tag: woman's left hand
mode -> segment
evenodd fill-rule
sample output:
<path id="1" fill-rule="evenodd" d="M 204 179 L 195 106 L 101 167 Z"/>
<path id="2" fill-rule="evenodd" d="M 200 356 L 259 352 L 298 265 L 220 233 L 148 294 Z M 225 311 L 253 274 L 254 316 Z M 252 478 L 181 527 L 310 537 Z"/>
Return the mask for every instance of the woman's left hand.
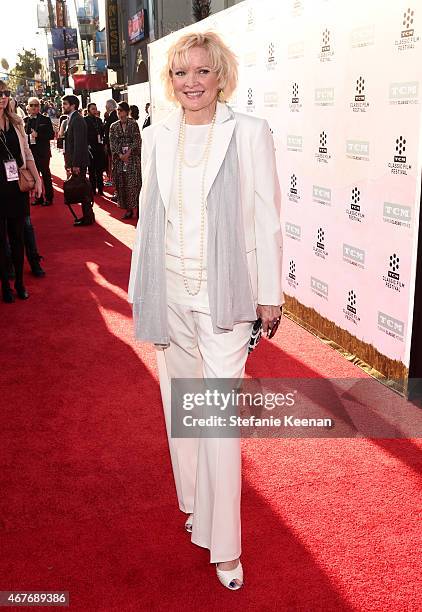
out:
<path id="1" fill-rule="evenodd" d="M 37 198 L 37 199 L 41 197 L 42 193 L 42 184 L 40 179 L 38 178 L 35 183 L 34 190 L 35 197 Z"/>
<path id="2" fill-rule="evenodd" d="M 262 324 L 263 332 L 269 335 L 274 325 L 278 326 L 281 318 L 282 311 L 281 306 L 267 305 L 258 305 L 256 311 L 258 317 L 262 319 Z"/>

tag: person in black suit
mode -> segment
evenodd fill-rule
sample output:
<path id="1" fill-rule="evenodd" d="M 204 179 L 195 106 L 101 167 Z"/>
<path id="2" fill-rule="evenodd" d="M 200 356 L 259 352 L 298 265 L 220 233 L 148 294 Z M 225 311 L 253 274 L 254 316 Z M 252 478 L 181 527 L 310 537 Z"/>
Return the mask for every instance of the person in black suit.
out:
<path id="1" fill-rule="evenodd" d="M 62 104 L 64 113 L 68 116 L 65 137 L 65 166 L 68 174 L 79 175 L 86 177 L 86 173 L 89 162 L 87 127 L 85 120 L 78 112 L 79 104 L 79 99 L 73 95 L 67 95 L 62 98 Z M 75 220 L 74 225 L 79 226 L 91 225 L 96 220 L 92 209 L 93 205 L 92 198 L 87 196 L 82 203 L 82 218 Z"/>
<path id="2" fill-rule="evenodd" d="M 150 103 L 146 103 L 145 108 L 146 116 L 141 129 L 143 130 L 144 128 L 149 126 L 151 124 L 151 120 L 149 112 L 150 107 Z"/>
<path id="3" fill-rule="evenodd" d="M 108 114 L 107 118 L 104 123 L 104 143 L 108 148 L 109 144 L 109 132 L 111 124 L 118 121 L 117 108 L 117 104 L 115 100 L 111 99 L 106 102 L 106 110 Z"/>
<path id="4" fill-rule="evenodd" d="M 40 100 L 34 96 L 28 99 L 28 110 L 29 114 L 25 119 L 25 130 L 28 135 L 28 143 L 36 164 L 38 171 L 42 177 L 44 185 L 45 198 L 42 196 L 33 202 L 34 205 L 43 205 L 47 206 L 53 204 L 53 193 L 52 179 L 50 169 L 50 161 L 51 157 L 50 142 L 54 137 L 54 129 L 50 118 L 40 113 Z"/>
<path id="5" fill-rule="evenodd" d="M 113 99 L 109 99 L 106 103 L 106 112 L 107 116 L 104 123 L 104 143 L 106 158 L 106 167 L 107 175 L 109 180 L 107 181 L 108 187 L 112 185 L 111 179 L 112 173 L 112 157 L 110 149 L 109 133 L 112 123 L 118 121 L 117 108 L 117 102 Z"/>
<path id="6" fill-rule="evenodd" d="M 84 119 L 87 125 L 88 145 L 90 155 L 89 172 L 89 176 L 93 191 L 94 195 L 98 189 L 98 195 L 103 195 L 103 172 L 105 168 L 104 137 L 104 128 L 103 123 L 97 115 L 97 107 L 95 103 L 90 103 L 87 108 L 88 114 Z"/>

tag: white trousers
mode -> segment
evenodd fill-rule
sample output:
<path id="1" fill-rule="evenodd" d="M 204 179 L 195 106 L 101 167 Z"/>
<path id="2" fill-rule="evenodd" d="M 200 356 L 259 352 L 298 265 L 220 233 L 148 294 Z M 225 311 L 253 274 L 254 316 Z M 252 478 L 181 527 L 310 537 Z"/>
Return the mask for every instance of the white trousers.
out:
<path id="1" fill-rule="evenodd" d="M 171 459 L 179 507 L 184 512 L 194 514 L 191 539 L 194 544 L 210 549 L 210 563 L 227 561 L 241 557 L 241 529 L 240 512 L 241 490 L 241 451 L 239 438 L 171 438 L 171 378 L 243 378 L 253 322 L 237 323 L 232 332 L 214 334 L 208 308 L 188 306 L 169 302 L 168 307 L 168 319 L 170 338 L 170 347 L 156 351 L 162 398 Z"/>

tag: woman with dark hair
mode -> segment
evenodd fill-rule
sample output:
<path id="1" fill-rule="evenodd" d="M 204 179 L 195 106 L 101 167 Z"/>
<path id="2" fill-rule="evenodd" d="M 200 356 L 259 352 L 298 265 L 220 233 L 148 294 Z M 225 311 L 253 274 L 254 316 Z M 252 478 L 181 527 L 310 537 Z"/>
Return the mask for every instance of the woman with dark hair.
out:
<path id="1" fill-rule="evenodd" d="M 15 290 L 21 300 L 29 297 L 23 283 L 24 243 L 24 231 L 25 217 L 29 217 L 30 213 L 29 204 L 29 193 L 20 191 L 18 180 L 18 169 L 27 169 L 35 179 L 35 195 L 39 198 L 42 192 L 42 184 L 27 139 L 22 118 L 14 112 L 14 108 L 11 104 L 11 92 L 4 82 L 0 81 L 0 271 L 2 295 L 3 301 L 9 303 L 15 300 L 9 284 L 8 265 L 8 237 L 15 273 Z"/>
<path id="2" fill-rule="evenodd" d="M 126 212 L 122 219 L 129 219 L 133 217 L 133 211 L 138 205 L 139 196 L 141 185 L 141 163 L 140 159 L 141 145 L 141 140 L 139 127 L 135 119 L 129 117 L 129 106 L 125 101 L 118 104 L 117 112 L 119 120 L 111 125 L 109 134 L 110 146 L 112 157 L 112 167 L 113 183 L 116 189 L 120 208 L 126 209 Z"/>
<path id="3" fill-rule="evenodd" d="M 139 118 L 139 110 L 138 106 L 134 105 L 132 105 L 129 107 L 130 111 L 130 117 L 137 121 Z"/>

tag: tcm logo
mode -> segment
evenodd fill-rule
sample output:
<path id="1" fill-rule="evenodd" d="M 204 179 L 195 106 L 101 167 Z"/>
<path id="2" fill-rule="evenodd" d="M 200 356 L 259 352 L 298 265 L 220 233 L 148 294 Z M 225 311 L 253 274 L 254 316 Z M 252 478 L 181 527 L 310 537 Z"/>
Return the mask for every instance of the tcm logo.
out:
<path id="1" fill-rule="evenodd" d="M 346 213 L 350 220 L 361 223 L 365 216 L 361 209 L 361 191 L 356 185 L 351 189 L 350 199 L 346 208 Z"/>
<path id="2" fill-rule="evenodd" d="M 317 235 L 316 246 L 320 249 L 324 250 L 325 232 L 322 228 L 318 228 L 317 233 Z"/>
<path id="3" fill-rule="evenodd" d="M 379 311 L 378 314 L 378 324 L 383 330 L 387 330 L 390 334 L 397 337 L 402 338 L 404 337 L 404 323 L 401 321 L 394 318 L 389 315 Z"/>
<path id="4" fill-rule="evenodd" d="M 330 106 L 334 104 L 334 88 L 330 87 L 325 88 L 315 88 L 315 105 L 324 106 Z"/>
<path id="5" fill-rule="evenodd" d="M 248 8 L 247 19 L 247 30 L 250 31 L 255 29 L 255 13 L 253 8 Z"/>
<path id="6" fill-rule="evenodd" d="M 298 42 L 291 43 L 289 44 L 288 49 L 288 59 L 294 59 L 302 57 L 304 57 L 304 53 L 305 45 L 304 41 L 296 41 Z"/>
<path id="7" fill-rule="evenodd" d="M 356 28 L 351 32 L 351 47 L 354 48 L 363 47 L 374 44 L 375 37 L 374 32 L 374 24 L 370 24 L 365 26 Z"/>
<path id="8" fill-rule="evenodd" d="M 389 87 L 389 97 L 390 103 L 401 101 L 417 100 L 419 96 L 419 81 L 410 81 L 412 82 L 391 83 Z"/>
<path id="9" fill-rule="evenodd" d="M 364 79 L 361 75 L 357 80 L 356 84 L 355 95 L 355 100 L 356 102 L 360 102 L 365 101 L 365 92 L 364 94 L 365 88 L 365 81 Z"/>
<path id="10" fill-rule="evenodd" d="M 343 243 L 343 259 L 361 267 L 364 267 L 365 259 L 365 251 L 357 247 Z"/>
<path id="11" fill-rule="evenodd" d="M 274 91 L 270 91 L 268 92 L 264 92 L 264 106 L 269 107 L 273 107 L 278 106 L 279 99 L 278 98 L 278 92 Z"/>
<path id="12" fill-rule="evenodd" d="M 360 211 L 360 200 L 361 194 L 360 190 L 356 187 L 353 187 L 351 194 L 351 201 L 350 206 L 351 210 L 358 212 Z"/>
<path id="13" fill-rule="evenodd" d="M 300 103 L 299 90 L 299 86 L 297 82 L 293 82 L 291 85 L 290 93 L 288 102 L 289 104 L 289 108 L 291 112 L 298 112 L 302 109 L 302 104 Z"/>
<path id="14" fill-rule="evenodd" d="M 294 261 L 292 260 L 290 260 L 289 265 L 289 278 L 293 280 L 297 279 L 296 278 L 296 266 Z"/>
<path id="15" fill-rule="evenodd" d="M 400 292 L 404 287 L 404 283 L 400 279 L 400 256 L 396 253 L 392 253 L 389 258 L 389 265 L 387 275 L 383 275 L 383 280 L 387 288 L 392 289 L 397 292 Z"/>
<path id="16" fill-rule="evenodd" d="M 295 173 L 292 173 L 291 177 L 290 178 L 290 184 L 288 193 L 288 197 L 289 201 L 296 203 L 297 203 L 301 200 L 298 187 L 298 178 Z"/>
<path id="17" fill-rule="evenodd" d="M 288 222 L 286 222 L 285 227 L 286 235 L 292 238 L 297 240 L 301 240 L 301 227 L 292 223 Z"/>
<path id="18" fill-rule="evenodd" d="M 272 40 L 268 44 L 267 49 L 266 66 L 267 70 L 273 70 L 276 68 L 277 64 L 276 57 L 275 44 Z"/>
<path id="19" fill-rule="evenodd" d="M 389 202 L 384 202 L 383 207 L 383 214 L 384 220 L 388 221 L 390 220 L 396 224 L 402 224 L 410 226 L 411 218 L 411 207 Z"/>
<path id="20" fill-rule="evenodd" d="M 256 52 L 254 51 L 250 52 L 245 53 L 244 58 L 244 62 L 245 66 L 249 66 L 247 67 L 254 66 L 256 63 Z"/>
<path id="21" fill-rule="evenodd" d="M 310 285 L 311 285 L 311 289 L 315 292 L 326 297 L 328 297 L 328 284 L 316 278 L 311 276 L 311 280 Z"/>
<path id="22" fill-rule="evenodd" d="M 324 131 L 320 133 L 320 139 L 319 150 L 318 148 L 319 153 L 327 153 L 327 135 L 325 131 Z"/>
<path id="23" fill-rule="evenodd" d="M 289 267 L 287 277 L 286 276 L 288 285 L 292 288 L 296 290 L 298 287 L 298 283 L 296 277 L 296 264 L 292 258 L 289 263 Z"/>
<path id="24" fill-rule="evenodd" d="M 325 205 L 331 205 L 331 189 L 316 185 L 313 185 L 312 189 L 313 193 L 313 200 L 316 202 L 321 203 Z"/>
<path id="25" fill-rule="evenodd" d="M 398 51 L 406 51 L 415 48 L 416 43 L 420 40 L 420 37 L 416 35 L 415 28 L 415 10 L 410 7 L 402 13 L 402 17 L 400 37 L 399 39 L 395 41 L 395 46 Z"/>
<path id="26" fill-rule="evenodd" d="M 297 187 L 297 178 L 295 174 L 292 174 L 291 177 L 290 189 L 290 193 L 293 195 L 297 195 L 298 192 Z"/>
<path id="27" fill-rule="evenodd" d="M 402 136 L 400 136 L 396 139 L 395 144 L 395 149 L 396 153 L 394 156 L 394 162 L 401 163 L 406 163 L 406 157 L 404 154 L 406 150 L 406 139 Z"/>
<path id="28" fill-rule="evenodd" d="M 347 310 L 353 314 L 356 314 L 356 294 L 354 290 L 350 290 L 348 293 L 347 307 L 346 305 Z"/>
<path id="29" fill-rule="evenodd" d="M 315 152 L 315 157 L 318 163 L 328 163 L 331 158 L 331 156 L 328 151 L 327 142 L 328 138 L 327 134 L 324 129 L 319 135 L 319 141 L 316 153 Z"/>
<path id="30" fill-rule="evenodd" d="M 401 32 L 401 38 L 408 38 L 414 36 L 414 17 L 415 11 L 409 8 L 403 13 L 403 19 L 402 23 L 403 29 Z"/>
<path id="31" fill-rule="evenodd" d="M 400 278 L 399 272 L 400 264 L 400 260 L 399 256 L 395 253 L 391 254 L 389 260 L 389 265 L 388 276 L 393 279 L 395 280 L 399 280 Z"/>
<path id="32" fill-rule="evenodd" d="M 253 92 L 252 88 L 248 88 L 247 93 L 247 105 L 249 106 L 253 105 Z"/>
<path id="33" fill-rule="evenodd" d="M 303 141 L 302 136 L 298 135 L 294 135 L 288 134 L 287 137 L 287 146 L 288 150 L 301 151 L 302 151 L 303 147 Z"/>
<path id="34" fill-rule="evenodd" d="M 302 14 L 304 7 L 304 1 L 302 0 L 293 0 L 292 5 L 292 15 L 294 16 L 298 16 Z"/>
<path id="35" fill-rule="evenodd" d="M 268 49 L 267 62 L 270 63 L 274 63 L 275 61 L 275 47 L 273 42 L 270 42 L 268 45 Z"/>
<path id="36" fill-rule="evenodd" d="M 327 251 L 325 249 L 325 231 L 324 229 L 320 227 L 317 231 L 316 242 L 314 248 L 313 246 L 313 251 L 315 255 L 325 260 L 328 255 Z"/>
<path id="37" fill-rule="evenodd" d="M 369 141 L 347 140 L 346 143 L 346 155 L 355 159 L 369 159 Z"/>
<path id="38" fill-rule="evenodd" d="M 322 33 L 322 39 L 321 50 L 319 56 L 320 61 L 323 62 L 331 61 L 332 57 L 334 54 L 331 43 L 331 31 L 326 28 Z"/>
<path id="39" fill-rule="evenodd" d="M 330 32 L 327 28 L 323 31 L 322 38 L 322 42 L 321 53 L 325 53 L 330 51 Z"/>

